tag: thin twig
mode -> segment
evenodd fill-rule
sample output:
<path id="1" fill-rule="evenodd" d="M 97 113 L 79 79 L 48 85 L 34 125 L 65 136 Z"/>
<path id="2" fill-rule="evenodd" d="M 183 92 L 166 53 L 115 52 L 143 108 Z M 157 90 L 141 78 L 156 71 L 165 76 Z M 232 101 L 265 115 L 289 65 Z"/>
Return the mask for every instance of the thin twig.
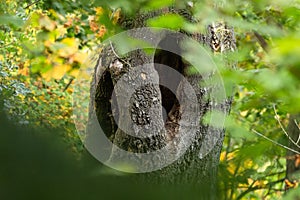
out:
<path id="1" fill-rule="evenodd" d="M 120 57 L 115 51 L 111 41 L 110 40 L 110 45 L 113 52 L 117 58 L 122 59 Z"/>
<path id="2" fill-rule="evenodd" d="M 65 92 L 71 84 L 73 82 L 74 78 L 71 78 L 70 80 L 63 90 L 63 92 Z"/>
<path id="3" fill-rule="evenodd" d="M 130 63 L 127 61 L 121 58 L 115 51 L 111 41 L 110 42 L 110 46 L 112 50 L 112 51 L 117 58 L 125 63 L 130 67 L 131 67 Z"/>
<path id="4" fill-rule="evenodd" d="M 279 183 L 284 181 L 285 178 L 283 178 L 278 180 L 277 180 L 273 182 L 270 182 L 265 185 L 265 187 L 257 186 L 253 187 L 249 187 L 236 198 L 237 200 L 241 199 L 247 194 L 256 190 L 267 189 L 266 186 L 267 187 L 270 187 L 275 185 Z M 272 190 L 274 190 L 273 188 Z"/>
<path id="5" fill-rule="evenodd" d="M 273 108 L 275 113 L 275 117 L 279 124 L 281 128 L 290 141 L 298 148 L 300 149 L 300 147 L 289 135 L 284 128 L 280 120 L 279 119 L 279 115 L 277 113 L 276 108 L 274 103 Z"/>
<path id="6" fill-rule="evenodd" d="M 299 130 L 300 132 L 300 125 L 299 127 L 298 123 L 296 119 L 294 119 L 294 122 Z"/>
<path id="7" fill-rule="evenodd" d="M 38 0 L 36 1 L 35 1 L 31 3 L 25 7 L 23 8 L 26 9 L 27 9 L 31 6 L 35 4 L 36 4 L 42 0 Z"/>
<path id="8" fill-rule="evenodd" d="M 294 121 L 294 122 L 300 132 L 300 129 L 300 128 L 295 118 Z M 300 138 L 300 133 L 298 134 L 298 138 L 296 143 L 299 144 Z"/>
<path id="9" fill-rule="evenodd" d="M 295 153 L 300 154 L 300 152 L 297 151 L 293 149 L 279 143 L 267 137 L 253 129 L 252 130 L 253 132 L 267 140 L 281 147 L 291 151 Z"/>

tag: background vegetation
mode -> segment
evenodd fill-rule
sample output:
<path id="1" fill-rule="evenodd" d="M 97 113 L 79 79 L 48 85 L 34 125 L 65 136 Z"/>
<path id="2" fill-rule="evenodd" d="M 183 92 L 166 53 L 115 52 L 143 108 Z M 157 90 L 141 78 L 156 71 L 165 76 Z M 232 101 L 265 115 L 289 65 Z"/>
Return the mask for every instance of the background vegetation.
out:
<path id="1" fill-rule="evenodd" d="M 72 159 L 82 161 L 88 157 L 78 137 L 73 123 L 71 98 L 73 90 L 72 83 L 87 55 L 95 50 L 101 41 L 121 30 L 115 22 L 124 14 L 133 15 L 139 10 L 145 12 L 173 4 L 180 7 L 193 3 L 191 9 L 196 23 L 187 22 L 183 17 L 175 15 L 151 19 L 150 25 L 184 30 L 189 33 L 202 32 L 211 21 L 223 20 L 235 28 L 238 51 L 225 55 L 231 62 L 236 63 L 236 70 L 223 69 L 221 72 L 229 94 L 234 93 L 234 101 L 230 116 L 226 124 L 227 131 L 219 167 L 220 193 L 223 199 L 296 199 L 295 195 L 299 195 L 298 180 L 286 180 L 286 149 L 276 143 L 287 146 L 288 138 L 284 133 L 291 115 L 300 113 L 300 0 L 286 0 L 240 1 L 234 0 L 206 1 L 140 0 L 128 1 L 118 0 L 113 2 L 102 0 L 87 1 L 59 0 L 53 1 L 47 0 L 27 1 L 1 0 L 0 9 L 0 82 L 1 106 L 9 119 L 17 126 L 30 128 L 38 135 L 45 130 L 54 134 L 63 141 L 64 150 L 71 152 Z M 22 135 L 24 145 L 28 140 Z M 0 179 L 1 185 L 8 179 Z M 4 127 L 3 132 L 7 132 L 10 128 Z M 30 139 L 33 134 L 25 132 Z M 234 83 L 234 90 L 229 86 Z M 5 172 L 0 171 L 1 178 Z M 286 188 L 292 189 L 285 193 Z M 93 161 L 93 165 L 98 165 Z"/>

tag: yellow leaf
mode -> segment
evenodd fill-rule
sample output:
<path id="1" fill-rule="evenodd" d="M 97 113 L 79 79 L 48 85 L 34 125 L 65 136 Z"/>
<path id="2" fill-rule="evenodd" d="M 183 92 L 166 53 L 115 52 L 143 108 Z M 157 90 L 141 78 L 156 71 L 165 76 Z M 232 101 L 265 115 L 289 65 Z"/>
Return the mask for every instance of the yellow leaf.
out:
<path id="1" fill-rule="evenodd" d="M 59 56 L 54 54 L 54 55 L 52 54 L 47 57 L 47 62 L 50 64 L 58 65 L 62 65 L 64 63 L 64 59 L 60 57 Z"/>
<path id="2" fill-rule="evenodd" d="M 49 46 L 53 45 L 53 42 L 49 40 L 45 40 L 44 43 L 45 48 L 46 47 L 51 47 Z"/>
<path id="3" fill-rule="evenodd" d="M 73 69 L 70 73 L 71 76 L 77 77 L 79 73 L 79 70 L 77 69 Z"/>
<path id="4" fill-rule="evenodd" d="M 246 159 L 244 162 L 244 166 L 247 168 L 253 168 L 253 160 L 249 159 Z"/>
<path id="5" fill-rule="evenodd" d="M 52 79 L 50 78 L 57 79 L 61 79 L 71 68 L 71 66 L 70 65 L 62 64 L 63 65 L 59 65 L 55 66 L 50 70 L 42 74 L 42 77 L 46 80 L 48 81 Z"/>
<path id="6" fill-rule="evenodd" d="M 27 76 L 29 73 L 29 69 L 27 68 L 22 68 L 24 69 L 19 69 L 18 72 L 20 75 Z"/>
<path id="7" fill-rule="evenodd" d="M 66 33 L 67 35 L 67 29 L 62 25 L 58 25 L 56 31 L 57 35 L 55 36 L 59 37 L 63 37 Z"/>
<path id="8" fill-rule="evenodd" d="M 69 65 L 61 65 L 59 66 L 55 66 L 53 69 L 53 78 L 56 79 L 61 79 L 71 68 L 71 66 Z"/>
<path id="9" fill-rule="evenodd" d="M 235 155 L 236 157 L 236 152 L 231 152 L 227 154 L 227 160 L 230 160 L 234 159 Z"/>
<path id="10" fill-rule="evenodd" d="M 230 172 L 231 174 L 235 174 L 236 166 L 235 167 L 234 163 L 230 162 L 230 164 L 229 162 L 227 168 L 228 172 Z"/>
<path id="11" fill-rule="evenodd" d="M 55 22 L 51 20 L 48 16 L 41 16 L 39 20 L 39 22 L 40 26 L 44 28 L 49 31 L 53 31 L 54 30 L 56 26 Z"/>
<path id="12" fill-rule="evenodd" d="M 29 19 L 26 23 L 26 27 L 30 26 L 34 28 L 39 26 L 39 21 L 41 14 L 39 12 L 35 12 L 33 13 L 32 13 Z"/>
<path id="13" fill-rule="evenodd" d="M 45 97 L 43 96 L 39 96 L 39 99 L 43 101 L 45 100 Z"/>
<path id="14" fill-rule="evenodd" d="M 221 161 L 225 161 L 226 159 L 226 152 L 224 150 L 222 153 L 221 151 L 220 160 Z"/>
<path id="15" fill-rule="evenodd" d="M 25 69 L 27 66 L 27 69 L 30 65 L 30 60 L 29 59 L 25 61 L 24 64 Z"/>
<path id="16" fill-rule="evenodd" d="M 73 57 L 73 61 L 76 62 L 80 63 L 84 63 L 88 56 L 86 56 L 88 55 L 83 53 L 77 52 Z"/>
<path id="17" fill-rule="evenodd" d="M 22 55 L 22 53 L 23 49 L 19 47 L 17 47 L 17 51 L 18 49 L 17 54 L 18 55 Z"/>
<path id="18" fill-rule="evenodd" d="M 117 23 L 121 16 L 121 9 L 120 8 L 118 9 L 114 12 L 112 14 L 113 24 L 116 24 Z"/>
<path id="19" fill-rule="evenodd" d="M 78 43 L 76 39 L 74 38 L 66 38 L 61 41 L 61 44 L 65 45 L 64 46 L 64 47 L 60 49 L 59 48 L 58 55 L 62 57 L 67 58 L 74 54 L 78 51 Z"/>
<path id="20" fill-rule="evenodd" d="M 52 70 L 50 70 L 46 72 L 41 74 L 43 79 L 45 79 L 45 81 L 50 81 L 52 77 Z"/>
<path id="21" fill-rule="evenodd" d="M 94 10 L 96 11 L 96 15 L 99 16 L 100 16 L 104 13 L 104 9 L 101 7 L 96 7 Z"/>
<path id="22" fill-rule="evenodd" d="M 38 99 L 34 96 L 33 95 L 33 100 L 37 102 L 38 102 Z"/>
<path id="23" fill-rule="evenodd" d="M 60 42 L 63 44 L 70 46 L 77 46 L 77 43 L 75 38 L 65 38 Z"/>
<path id="24" fill-rule="evenodd" d="M 54 10 L 52 9 L 50 9 L 49 12 L 56 18 L 61 20 L 62 21 L 66 20 L 65 19 L 65 18 Z"/>
<path id="25" fill-rule="evenodd" d="M 251 41 L 251 36 L 248 32 L 246 35 L 246 40 L 247 42 Z"/>

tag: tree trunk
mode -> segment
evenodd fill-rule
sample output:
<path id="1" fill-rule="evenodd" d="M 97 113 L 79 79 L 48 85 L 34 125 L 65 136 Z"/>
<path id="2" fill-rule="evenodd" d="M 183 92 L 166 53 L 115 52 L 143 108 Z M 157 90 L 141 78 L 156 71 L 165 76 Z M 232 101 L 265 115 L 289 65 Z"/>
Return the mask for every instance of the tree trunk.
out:
<path id="1" fill-rule="evenodd" d="M 299 180 L 300 160 L 300 155 L 294 152 L 288 150 L 287 152 L 286 173 L 287 182 L 286 183 L 286 189 L 288 189 L 295 186 L 293 182 Z M 299 149 L 300 144 L 299 137 L 300 133 L 299 126 L 300 118 L 300 114 L 295 114 L 290 116 L 288 128 L 288 133 L 290 138 L 288 143 L 288 147 L 298 152 L 300 152 L 300 147 Z"/>
<path id="2" fill-rule="evenodd" d="M 137 178 L 155 183 L 206 185 L 206 193 L 214 194 L 216 187 L 217 169 L 224 136 L 224 127 L 212 125 L 218 122 L 218 118 L 211 117 L 212 123 L 207 123 L 205 120 L 212 111 L 218 111 L 220 116 L 229 112 L 231 104 L 231 97 L 215 98 L 215 93 L 224 92 L 223 84 L 213 82 L 216 71 L 212 70 L 195 74 L 189 73 L 189 65 L 206 65 L 203 60 L 198 60 L 196 64 L 191 63 L 184 56 L 192 49 L 187 49 L 180 44 L 192 38 L 210 48 L 212 52 L 221 52 L 235 49 L 235 40 L 233 30 L 222 23 L 208 25 L 206 34 L 196 34 L 185 36 L 179 33 L 165 31 L 159 33 L 142 29 L 129 32 L 135 39 L 150 41 L 156 50 L 149 53 L 140 48 L 125 54 L 120 53 L 118 46 L 114 41 L 104 44 L 97 63 L 91 86 L 91 95 L 88 134 L 86 140 L 86 145 L 96 148 L 95 131 L 98 121 L 106 137 L 115 145 L 102 144 L 108 148 L 103 148 L 99 154 L 106 155 L 106 164 L 120 170 L 146 173 L 135 174 Z M 133 19 L 126 19 L 121 22 L 122 26 L 128 29 L 145 27 L 145 21 L 149 18 L 167 13 L 178 13 L 191 20 L 190 16 L 186 10 L 178 10 L 171 8 L 145 14 L 138 15 Z M 170 68 L 159 65 L 168 65 Z"/>

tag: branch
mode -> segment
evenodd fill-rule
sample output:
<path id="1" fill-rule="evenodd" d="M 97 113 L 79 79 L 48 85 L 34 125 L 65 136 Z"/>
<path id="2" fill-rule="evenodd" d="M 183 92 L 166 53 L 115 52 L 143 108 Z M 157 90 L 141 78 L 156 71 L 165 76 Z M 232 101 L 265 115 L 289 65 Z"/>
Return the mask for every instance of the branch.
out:
<path id="1" fill-rule="evenodd" d="M 266 41 L 263 37 L 263 36 L 258 33 L 259 32 L 254 31 L 254 34 L 256 38 L 257 38 L 259 43 L 263 49 L 267 52 L 268 50 L 268 45 Z"/>
<path id="2" fill-rule="evenodd" d="M 247 193 L 260 189 L 266 189 L 267 186 L 268 188 L 269 186 L 269 188 L 274 185 L 278 183 L 282 182 L 286 179 L 284 178 L 277 180 L 273 182 L 270 182 L 265 185 L 265 187 L 258 186 L 252 187 L 251 186 L 246 190 L 240 194 L 237 198 L 237 200 L 242 199 L 242 197 L 244 197 Z"/>
<path id="3" fill-rule="evenodd" d="M 123 59 L 115 52 L 112 42 L 110 40 L 110 46 L 114 55 L 120 60 L 127 64 L 129 66 L 131 66 L 130 63 Z"/>
<path id="4" fill-rule="evenodd" d="M 295 118 L 294 122 L 300 132 L 300 128 L 297 121 L 296 120 Z M 298 134 L 298 138 L 296 143 L 298 144 L 300 140 L 300 134 Z"/>
<path id="5" fill-rule="evenodd" d="M 295 142 L 289 135 L 284 128 L 282 124 L 279 119 L 279 115 L 277 114 L 275 105 L 274 103 L 273 108 L 275 113 L 275 117 L 279 124 L 281 128 L 290 141 L 298 148 L 300 149 L 300 146 L 296 143 L 298 142 Z M 298 140 L 296 141 L 299 141 L 300 134 L 299 133 Z"/>
<path id="6" fill-rule="evenodd" d="M 296 119 L 294 119 L 294 122 L 297 127 L 298 127 L 298 128 L 300 132 L 300 125 L 299 127 L 298 123 Z"/>
<path id="7" fill-rule="evenodd" d="M 297 151 L 293 149 L 279 143 L 267 137 L 253 129 L 252 131 L 258 135 L 271 142 L 281 147 L 291 151 L 295 153 L 300 154 L 300 152 Z"/>
<path id="8" fill-rule="evenodd" d="M 63 90 L 63 92 L 65 92 L 71 84 L 73 82 L 74 78 L 71 78 L 70 80 Z"/>
<path id="9" fill-rule="evenodd" d="M 25 7 L 23 8 L 26 9 L 27 9 L 31 6 L 35 4 L 36 4 L 42 0 L 38 0 L 36 1 L 35 1 L 31 3 Z"/>

